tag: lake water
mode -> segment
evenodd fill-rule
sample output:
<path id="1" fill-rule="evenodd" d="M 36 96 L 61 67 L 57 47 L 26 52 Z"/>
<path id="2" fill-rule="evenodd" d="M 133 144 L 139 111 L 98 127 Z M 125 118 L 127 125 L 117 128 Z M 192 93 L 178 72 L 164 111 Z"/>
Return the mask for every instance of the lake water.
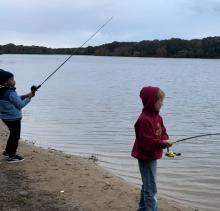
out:
<path id="1" fill-rule="evenodd" d="M 43 85 L 30 105 L 23 110 L 24 116 L 22 130 L 22 138 L 35 141 L 36 145 L 58 149 L 67 153 L 80 155 L 84 157 L 95 155 L 99 160 L 99 164 L 110 170 L 115 174 L 124 178 L 130 182 L 140 185 L 140 178 L 136 160 L 130 157 L 130 153 L 134 140 L 134 131 L 133 126 L 142 108 L 141 102 L 139 98 L 139 92 L 142 87 L 148 85 L 160 86 L 166 93 L 166 98 L 161 113 L 171 139 L 176 140 L 187 137 L 207 133 L 215 133 L 220 131 L 220 60 L 182 59 L 136 58 L 102 57 L 84 56 L 75 56 Z M 174 145 L 173 150 L 181 152 L 182 156 L 173 159 L 163 158 L 158 163 L 158 186 L 159 194 L 189 206 L 193 206 L 202 210 L 215 211 L 220 210 L 220 136 L 211 136 L 194 139 Z M 0 68 L 14 72 L 16 76 L 18 93 L 27 92 L 33 84 L 39 85 L 51 72 L 65 60 L 68 56 L 56 55 L 52 56 L 38 55 L 0 55 Z"/>

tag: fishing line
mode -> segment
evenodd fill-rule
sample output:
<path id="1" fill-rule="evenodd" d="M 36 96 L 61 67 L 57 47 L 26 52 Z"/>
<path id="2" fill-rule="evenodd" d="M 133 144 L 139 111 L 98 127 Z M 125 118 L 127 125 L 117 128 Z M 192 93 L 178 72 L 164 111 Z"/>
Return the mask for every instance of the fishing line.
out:
<path id="1" fill-rule="evenodd" d="M 32 86 L 31 89 L 32 92 L 36 92 L 46 81 L 60 69 L 70 58 L 78 52 L 79 52 L 80 49 L 88 42 L 103 28 L 114 18 L 112 17 L 110 18 L 100 27 L 94 32 L 96 33 L 94 33 L 79 47 L 75 50 L 73 54 L 72 54 L 63 62 L 45 79 L 40 85 L 36 86 Z"/>

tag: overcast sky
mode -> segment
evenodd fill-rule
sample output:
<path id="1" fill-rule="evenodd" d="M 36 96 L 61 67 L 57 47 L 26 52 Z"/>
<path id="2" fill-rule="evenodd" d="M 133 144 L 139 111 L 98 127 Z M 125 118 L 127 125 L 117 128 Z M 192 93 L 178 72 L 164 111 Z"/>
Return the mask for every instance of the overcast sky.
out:
<path id="1" fill-rule="evenodd" d="M 114 41 L 135 41 L 159 39 L 169 39 L 173 37 L 186 39 L 199 38 L 210 36 L 220 36 L 220 0 L 0 0 L 0 45 L 11 43 L 25 45 L 37 45 L 51 47 L 78 47 L 86 40 L 108 19 L 113 16 L 113 20 L 87 44 L 90 45 L 97 45 L 107 43 Z"/>

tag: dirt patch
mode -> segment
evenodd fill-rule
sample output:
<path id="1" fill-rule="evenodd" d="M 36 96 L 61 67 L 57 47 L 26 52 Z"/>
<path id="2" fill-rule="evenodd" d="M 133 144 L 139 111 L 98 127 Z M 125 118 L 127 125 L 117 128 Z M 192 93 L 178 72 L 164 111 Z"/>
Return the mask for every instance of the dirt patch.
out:
<path id="1" fill-rule="evenodd" d="M 137 210 L 138 200 L 140 190 L 135 186 L 118 177 L 114 176 L 109 172 L 99 166 L 91 159 L 84 159 L 77 156 L 67 155 L 61 152 L 54 150 L 46 150 L 20 141 L 18 152 L 25 157 L 25 161 L 18 163 L 7 163 L 6 159 L 0 153 L 0 209 L 2 211 L 90 211 L 133 211 Z M 160 198 L 159 201 L 160 211 L 191 211 L 194 209 L 180 207 L 175 204 Z M 0 152 L 3 152 L 7 138 L 8 132 L 4 126 L 0 121 Z"/>

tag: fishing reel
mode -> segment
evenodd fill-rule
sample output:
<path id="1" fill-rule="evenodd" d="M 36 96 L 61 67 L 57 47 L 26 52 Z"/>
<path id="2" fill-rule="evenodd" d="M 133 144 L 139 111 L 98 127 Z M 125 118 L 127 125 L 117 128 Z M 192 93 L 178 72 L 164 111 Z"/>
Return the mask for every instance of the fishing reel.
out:
<path id="1" fill-rule="evenodd" d="M 31 91 L 34 95 L 35 93 L 41 86 L 42 85 L 35 86 L 34 84 L 31 88 Z"/>
<path id="2" fill-rule="evenodd" d="M 170 158 L 174 158 L 176 156 L 180 156 L 181 154 L 182 153 L 178 153 L 174 152 L 168 148 L 167 149 L 167 153 L 166 151 L 165 156 L 169 157 Z"/>

